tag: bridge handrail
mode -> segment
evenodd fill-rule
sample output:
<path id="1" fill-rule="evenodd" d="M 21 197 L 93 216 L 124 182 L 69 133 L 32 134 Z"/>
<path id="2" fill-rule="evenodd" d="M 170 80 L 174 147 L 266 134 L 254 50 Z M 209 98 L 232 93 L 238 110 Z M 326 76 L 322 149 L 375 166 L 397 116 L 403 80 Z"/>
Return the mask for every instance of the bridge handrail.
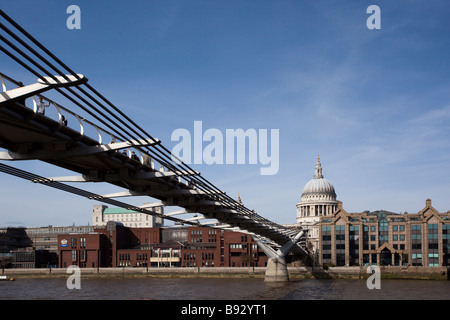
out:
<path id="1" fill-rule="evenodd" d="M 109 131 L 84 118 L 72 111 L 62 106 L 56 102 L 50 99 L 45 96 L 39 94 L 32 97 L 33 105 L 33 110 L 36 115 L 37 113 L 37 109 L 36 96 L 41 97 L 55 107 L 58 114 L 58 118 L 59 126 L 62 127 L 63 126 L 63 122 L 62 118 L 63 114 L 62 110 L 65 114 L 69 114 L 77 119 L 80 125 L 79 133 L 82 138 L 85 134 L 85 128 L 86 124 L 94 128 L 97 132 L 98 136 L 97 140 L 99 144 L 103 144 L 104 140 L 102 134 L 103 133 L 111 137 L 111 142 L 126 142 L 122 139 L 121 139 Z M 0 72 L 0 79 L 2 83 L 2 88 L 5 92 L 7 88 L 5 81 L 5 79 L 15 85 L 20 86 L 22 83 Z M 133 149 L 139 154 L 139 162 L 144 164 L 144 153 L 138 148 L 130 147 Z M 146 164 L 153 170 L 157 170 L 154 161 L 154 159 L 150 157 L 150 163 Z M 167 171 L 161 163 L 159 171 Z M 131 158 L 131 151 L 127 149 L 127 156 Z M 188 181 L 186 179 L 185 184 L 188 185 Z M 181 179 L 179 176 L 179 183 Z"/>
<path id="2" fill-rule="evenodd" d="M 69 114 L 77 119 L 80 125 L 79 134 L 84 137 L 85 131 L 85 126 L 88 125 L 92 126 L 97 132 L 98 136 L 97 140 L 99 144 L 103 144 L 104 140 L 102 134 L 103 133 L 111 137 L 111 141 L 125 142 L 109 131 L 102 128 L 96 124 L 84 118 L 72 111 L 62 106 L 56 102 L 42 95 L 38 94 L 32 98 L 33 104 L 33 111 L 37 114 L 37 109 L 36 96 L 41 97 L 55 107 L 58 114 L 58 120 L 61 128 L 63 125 L 63 111 L 65 114 Z M 2 84 L 2 88 L 3 92 L 7 91 L 7 86 L 5 80 L 12 83 L 19 87 L 22 83 L 0 72 L 0 80 Z M 140 162 L 143 163 L 143 153 L 138 149 L 136 149 L 140 156 Z M 154 168 L 153 158 L 152 160 L 151 167 Z M 128 156 L 130 156 L 131 152 L 128 152 Z"/>
<path id="3" fill-rule="evenodd" d="M 56 102 L 42 95 L 38 94 L 32 97 L 33 105 L 33 110 L 36 115 L 37 113 L 37 106 L 36 97 L 41 97 L 50 103 L 50 105 L 54 106 L 58 114 L 58 120 L 60 129 L 64 125 L 62 120 L 63 112 L 71 115 L 77 119 L 80 125 L 79 133 L 82 138 L 85 134 L 85 128 L 86 124 L 92 126 L 97 132 L 98 136 L 97 140 L 99 144 L 103 144 L 104 140 L 102 134 L 103 133 L 111 137 L 111 141 L 118 142 L 125 142 L 124 140 L 119 138 L 115 135 L 107 130 L 104 129 L 92 122 L 84 118 L 72 111 L 62 106 Z M 0 72 L 0 80 L 1 80 L 3 89 L 7 89 L 4 79 L 5 79 L 14 84 L 19 86 L 21 83 L 4 74 Z M 164 172 L 168 170 L 160 163 L 160 168 L 156 169 L 156 167 L 153 159 L 150 156 L 150 163 L 147 164 L 152 170 L 158 170 Z M 138 158 L 140 163 L 144 164 L 144 153 L 138 148 L 134 147 L 130 147 L 130 149 L 134 149 L 139 154 Z M 184 179 L 184 183 L 188 186 L 189 182 L 181 177 L 178 177 L 178 180 L 181 184 Z M 127 156 L 131 158 L 131 151 L 127 149 Z"/>
<path id="4" fill-rule="evenodd" d="M 103 133 L 111 137 L 111 141 L 118 142 L 125 142 L 109 131 L 102 128 L 91 121 L 84 118 L 72 111 L 62 106 L 56 102 L 42 95 L 38 94 L 32 98 L 33 104 L 33 110 L 36 115 L 37 113 L 37 109 L 36 96 L 41 97 L 55 107 L 58 114 L 58 120 L 60 128 L 64 125 L 62 117 L 64 113 L 60 111 L 62 110 L 65 114 L 69 114 L 77 119 L 80 125 L 79 133 L 82 138 L 85 134 L 85 126 L 89 125 L 94 128 L 97 132 L 98 136 L 97 140 L 99 144 L 103 144 L 104 140 L 102 134 Z M 0 72 L 0 80 L 2 84 L 3 93 L 7 90 L 7 87 L 5 81 L 6 80 L 12 83 L 17 86 L 20 86 L 22 83 Z M 142 151 L 137 148 L 133 148 L 139 155 L 139 162 L 144 164 L 144 155 Z M 150 163 L 147 165 L 153 170 L 157 170 L 154 161 L 154 159 L 150 158 Z M 127 156 L 131 158 L 131 151 L 127 149 Z M 161 165 L 160 171 L 165 171 L 163 166 Z M 186 180 L 186 186 L 188 183 Z"/>
<path id="5" fill-rule="evenodd" d="M 5 92 L 7 89 L 4 79 L 3 75 L 1 74 L 0 73 L 0 78 L 2 85 L 2 92 Z"/>
<path id="6" fill-rule="evenodd" d="M 37 109 L 36 96 L 41 97 L 47 101 L 56 108 L 58 115 L 58 119 L 61 126 L 63 125 L 61 109 L 66 113 L 71 115 L 77 118 L 80 123 L 80 135 L 84 136 L 84 131 L 83 122 L 94 127 L 97 131 L 99 136 L 98 140 L 100 145 L 102 142 L 101 131 L 110 136 L 113 139 L 117 141 L 122 141 L 114 135 L 108 131 L 102 128 L 90 121 L 82 117 L 68 109 L 60 105 L 54 101 L 42 95 L 38 94 L 32 98 L 33 102 L 33 110 L 36 114 Z M 14 84 L 18 86 L 22 83 L 0 72 L 0 78 L 2 85 L 3 92 L 7 91 L 7 87 L 5 81 L 5 79 Z"/>
<path id="7" fill-rule="evenodd" d="M 20 85 L 20 82 L 17 81 L 0 72 L 0 77 L 2 85 L 2 92 L 3 92 L 7 91 L 7 87 L 5 81 L 4 81 L 5 79 L 9 81 L 18 86 Z"/>

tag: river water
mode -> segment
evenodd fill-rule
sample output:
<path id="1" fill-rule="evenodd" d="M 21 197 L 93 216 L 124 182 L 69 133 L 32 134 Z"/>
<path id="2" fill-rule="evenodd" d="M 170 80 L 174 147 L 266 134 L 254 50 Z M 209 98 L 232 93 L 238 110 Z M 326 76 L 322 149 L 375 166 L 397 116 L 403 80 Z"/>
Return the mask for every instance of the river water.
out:
<path id="1" fill-rule="evenodd" d="M 366 280 L 322 280 L 310 279 L 293 281 L 286 283 L 266 283 L 262 279 L 208 278 L 88 278 L 79 280 L 80 289 L 68 289 L 66 278 L 41 279 L 25 278 L 14 281 L 0 281 L 0 300 L 148 300 L 234 300 L 238 301 L 253 300 L 387 300 L 450 300 L 450 281 L 418 280 L 381 280 L 381 288 L 369 290 L 366 284 Z"/>

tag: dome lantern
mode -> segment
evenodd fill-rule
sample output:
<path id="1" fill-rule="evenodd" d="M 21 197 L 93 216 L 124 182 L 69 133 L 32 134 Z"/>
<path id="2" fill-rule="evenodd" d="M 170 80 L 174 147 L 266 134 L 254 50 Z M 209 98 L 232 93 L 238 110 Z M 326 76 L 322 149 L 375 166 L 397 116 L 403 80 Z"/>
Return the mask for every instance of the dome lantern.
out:
<path id="1" fill-rule="evenodd" d="M 322 169 L 320 161 L 320 158 L 318 154 L 317 161 L 315 171 L 314 179 L 319 179 L 323 178 Z"/>

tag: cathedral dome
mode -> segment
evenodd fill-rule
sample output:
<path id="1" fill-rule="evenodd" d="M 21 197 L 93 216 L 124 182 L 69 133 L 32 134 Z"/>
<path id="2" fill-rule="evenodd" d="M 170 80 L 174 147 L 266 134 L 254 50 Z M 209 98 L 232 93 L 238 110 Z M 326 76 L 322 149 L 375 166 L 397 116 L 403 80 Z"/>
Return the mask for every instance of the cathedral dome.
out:
<path id="1" fill-rule="evenodd" d="M 302 197 L 303 195 L 320 194 L 325 194 L 329 195 L 336 196 L 335 190 L 333 185 L 327 180 L 323 178 L 314 178 L 309 181 L 305 186 L 303 190 Z"/>
<path id="2" fill-rule="evenodd" d="M 313 199 L 320 200 L 318 199 L 325 200 L 325 199 L 335 201 L 336 199 L 336 195 L 334 187 L 328 180 L 324 179 L 322 173 L 322 169 L 319 157 L 318 157 L 316 165 L 314 178 L 307 182 L 303 190 L 302 195 L 302 200 L 311 200 Z"/>

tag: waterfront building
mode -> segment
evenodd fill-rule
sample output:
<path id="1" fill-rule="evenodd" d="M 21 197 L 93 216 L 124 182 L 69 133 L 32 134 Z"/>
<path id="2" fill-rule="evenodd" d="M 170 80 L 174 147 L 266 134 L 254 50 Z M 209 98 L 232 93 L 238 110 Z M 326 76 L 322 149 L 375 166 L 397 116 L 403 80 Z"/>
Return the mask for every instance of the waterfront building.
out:
<path id="1" fill-rule="evenodd" d="M 81 268 L 89 267 L 90 268 L 107 267 L 111 266 L 111 260 L 110 249 L 111 245 L 106 235 L 102 233 L 94 232 L 96 233 L 82 234 L 62 234 L 58 236 L 59 250 L 58 259 L 59 259 L 58 263 L 60 268 L 66 268 L 72 265 L 75 265 Z"/>
<path id="2" fill-rule="evenodd" d="M 383 210 L 371 212 L 349 213 L 345 211 L 340 201 L 336 211 L 330 216 L 320 217 L 319 236 L 320 240 L 319 255 L 319 263 L 323 265 L 348 266 L 374 265 L 395 266 L 409 265 L 414 266 L 450 266 L 450 212 L 440 213 L 432 207 L 431 200 L 427 198 L 425 208 L 414 214 L 409 213 L 399 214 Z"/>
<path id="3" fill-rule="evenodd" d="M 248 266 L 262 267 L 266 266 L 268 258 L 253 240 L 251 236 L 243 233 L 210 228 L 196 227 L 187 227 L 188 240 L 182 251 L 182 265 L 188 267 L 250 267 Z"/>
<path id="4" fill-rule="evenodd" d="M 26 236 L 29 241 L 29 246 L 37 250 L 47 250 L 52 253 L 58 253 L 58 235 L 65 234 L 87 234 L 93 232 L 93 226 L 74 226 L 76 225 L 68 226 L 54 226 L 50 225 L 45 227 L 29 227 L 25 228 L 25 232 Z"/>
<path id="5" fill-rule="evenodd" d="M 30 247 L 11 250 L 11 263 L 10 268 L 44 268 L 56 265 L 58 260 L 56 254 L 48 251 L 49 250 L 36 250 Z"/>
<path id="6" fill-rule="evenodd" d="M 10 253 L 10 251 L 31 246 L 32 244 L 26 233 L 26 227 L 8 227 L 6 228 L 0 228 L 0 253 Z"/>
<path id="7" fill-rule="evenodd" d="M 319 246 L 319 221 L 322 216 L 331 216 L 337 208 L 338 204 L 334 187 L 329 181 L 325 179 L 322 172 L 322 168 L 319 156 L 318 156 L 313 179 L 309 180 L 304 187 L 302 192 L 301 199 L 297 204 L 297 225 L 308 230 L 307 243 L 308 249 L 313 252 L 315 252 Z"/>
<path id="8" fill-rule="evenodd" d="M 141 212 L 119 208 L 109 208 L 104 205 L 96 205 L 93 207 L 92 220 L 92 225 L 96 227 L 102 226 L 106 226 L 109 221 L 114 221 L 122 223 L 124 226 L 132 228 L 144 228 L 159 227 L 163 226 L 164 222 L 162 218 L 153 215 L 147 214 Z M 164 210 L 162 206 L 149 208 L 147 209 L 159 214 L 163 214 Z"/>
<path id="9" fill-rule="evenodd" d="M 106 226 L 95 227 L 93 233 L 85 234 L 59 235 L 58 239 L 59 247 L 59 265 L 64 268 L 74 264 L 81 267 L 210 267 L 266 266 L 267 257 L 249 235 L 237 232 L 220 230 L 212 228 L 192 226 L 188 227 L 142 228 L 129 228 L 118 222 L 110 221 Z"/>
<path id="10" fill-rule="evenodd" d="M 58 235 L 73 234 L 79 233 L 84 234 L 93 232 L 93 226 L 61 226 L 57 227 L 51 226 L 45 227 L 16 227 L 0 228 L 0 265 L 15 268 L 39 268 L 57 265 L 58 261 L 57 255 L 58 253 Z"/>

